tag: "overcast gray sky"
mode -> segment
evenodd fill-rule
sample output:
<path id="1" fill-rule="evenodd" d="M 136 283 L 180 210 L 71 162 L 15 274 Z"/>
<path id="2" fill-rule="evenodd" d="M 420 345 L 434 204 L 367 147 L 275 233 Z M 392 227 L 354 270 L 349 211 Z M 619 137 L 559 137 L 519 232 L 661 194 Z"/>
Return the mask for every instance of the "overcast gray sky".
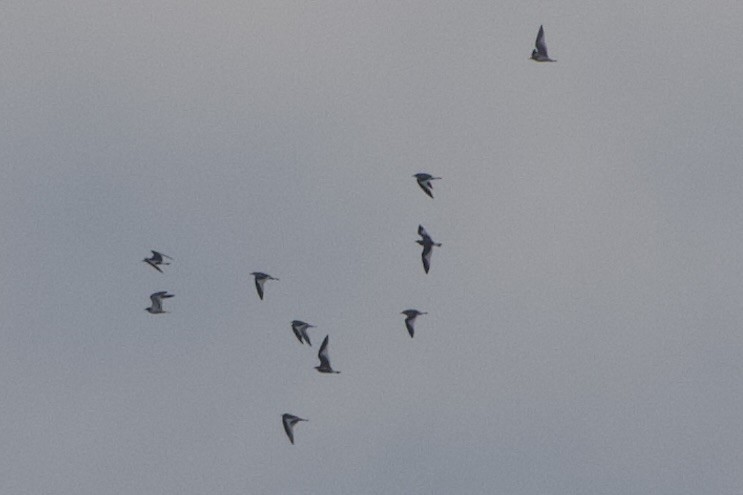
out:
<path id="1" fill-rule="evenodd" d="M 0 22 L 0 203 L 0 323 L 0 492 L 7 494 L 519 494 L 743 494 L 743 217 L 743 66 L 738 59 L 743 12 L 740 1 L 315 1 L 12 1 L 4 2 Z M 423 274 L 416 231 L 420 222 L 439 243 L 428 275 Z M 340 376 L 315 372 L 317 343 L 330 334 L 330 357 Z M 537 64 L 528 59 L 541 23 L 555 64 Z M 312 322 L 315 347 L 300 346 L 289 328 L 293 318 Z M 143 310 L 155 290 L 171 290 L 167 315 L 152 316 Z M 423 170 L 440 176 L 433 201 L 420 192 L 411 175 Z M 141 262 L 153 248 L 176 260 L 162 275 Z M 410 340 L 399 311 L 411 307 L 426 311 Z M 293 447 L 280 426 L 285 411 L 311 420 L 296 427 Z M 257 299 L 250 271 L 272 273 L 264 302 Z"/>

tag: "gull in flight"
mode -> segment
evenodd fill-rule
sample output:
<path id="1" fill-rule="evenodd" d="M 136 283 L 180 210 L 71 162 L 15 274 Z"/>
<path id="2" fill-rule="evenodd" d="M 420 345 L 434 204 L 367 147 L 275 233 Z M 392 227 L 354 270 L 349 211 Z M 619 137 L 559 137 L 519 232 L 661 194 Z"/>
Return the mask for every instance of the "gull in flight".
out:
<path id="1" fill-rule="evenodd" d="M 301 421 L 308 421 L 307 419 L 303 419 L 293 415 L 287 413 L 282 415 L 282 421 L 284 429 L 291 443 L 294 444 L 293 428 L 295 424 Z"/>
<path id="2" fill-rule="evenodd" d="M 540 25 L 540 29 L 539 29 L 535 44 L 536 48 L 534 49 L 530 58 L 538 62 L 556 62 L 556 60 L 550 59 L 547 52 L 547 48 L 544 37 L 544 33 L 543 26 Z"/>
<path id="3" fill-rule="evenodd" d="M 427 173 L 418 173 L 413 175 L 416 179 L 419 186 L 429 197 L 433 198 L 432 187 L 431 181 L 434 180 L 441 179 L 441 177 L 434 177 Z"/>
<path id="4" fill-rule="evenodd" d="M 163 273 L 161 269 L 158 265 L 168 265 L 171 263 L 165 262 L 163 258 L 168 258 L 166 259 L 172 260 L 173 258 L 153 250 L 152 251 L 152 255 L 150 258 L 146 258 L 142 261 L 147 263 L 155 269 L 161 273 Z"/>
<path id="5" fill-rule="evenodd" d="M 327 334 L 321 345 L 321 347 L 318 353 L 318 357 L 320 360 L 320 365 L 315 367 L 319 372 L 324 373 L 341 373 L 332 369 L 328 356 L 327 348 L 328 344 L 329 337 Z"/>
<path id="6" fill-rule="evenodd" d="M 307 333 L 307 329 L 311 328 L 315 328 L 315 326 L 299 320 L 294 320 L 291 324 L 292 329 L 294 333 L 298 340 L 302 343 L 306 342 L 311 347 L 311 343 Z"/>
<path id="7" fill-rule="evenodd" d="M 152 303 L 151 307 L 145 308 L 145 310 L 152 314 L 156 314 L 169 313 L 162 309 L 162 299 L 174 297 L 174 294 L 168 294 L 167 291 L 162 291 L 154 293 L 150 296 Z"/>
<path id="8" fill-rule="evenodd" d="M 250 273 L 255 277 L 255 285 L 259 296 L 262 301 L 264 294 L 263 287 L 264 283 L 268 280 L 274 280 L 278 281 L 279 279 L 273 277 L 265 273 L 259 272 L 254 272 Z"/>
<path id="9" fill-rule="evenodd" d="M 437 243 L 433 241 L 421 224 L 418 228 L 418 233 L 423 239 L 414 241 L 422 246 L 423 246 L 422 257 L 423 266 L 426 274 L 428 273 L 430 268 L 430 260 L 433 246 L 440 247 L 442 243 Z"/>
<path id="10" fill-rule="evenodd" d="M 421 312 L 415 309 L 406 309 L 400 313 L 406 315 L 405 324 L 409 334 L 413 339 L 414 333 L 414 324 L 417 316 L 427 314 L 427 312 Z"/>

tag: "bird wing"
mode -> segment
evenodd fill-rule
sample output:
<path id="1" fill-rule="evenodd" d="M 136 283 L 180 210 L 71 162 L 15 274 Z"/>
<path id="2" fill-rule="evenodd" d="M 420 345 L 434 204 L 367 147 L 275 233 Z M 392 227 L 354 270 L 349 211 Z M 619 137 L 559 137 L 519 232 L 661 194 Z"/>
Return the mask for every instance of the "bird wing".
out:
<path id="1" fill-rule="evenodd" d="M 259 296 L 262 301 L 263 299 L 264 294 L 263 291 L 263 285 L 265 281 L 265 279 L 263 278 L 259 278 L 257 275 L 255 278 L 255 285 Z"/>
<path id="2" fill-rule="evenodd" d="M 299 326 L 298 322 L 292 322 L 292 330 L 295 335 L 299 341 L 303 344 L 303 338 L 301 332 L 300 334 Z"/>
<path id="3" fill-rule="evenodd" d="M 309 346 L 311 347 L 312 345 L 310 341 L 309 337 L 307 333 L 307 329 L 311 327 L 310 325 L 306 325 L 300 330 L 302 336 Z"/>
<path id="4" fill-rule="evenodd" d="M 158 272 L 163 273 L 161 269 L 157 266 L 157 264 L 150 259 L 145 259 L 144 261 L 148 263 L 151 266 L 158 271 Z"/>
<path id="5" fill-rule="evenodd" d="M 294 444 L 293 425 L 292 421 L 296 417 L 289 415 L 284 415 L 282 419 L 284 429 L 291 443 Z"/>
<path id="6" fill-rule="evenodd" d="M 413 325 L 415 320 L 415 316 L 410 316 L 405 319 L 405 324 L 409 334 L 410 334 L 411 338 L 413 338 L 414 334 L 414 329 Z"/>
<path id="7" fill-rule="evenodd" d="M 422 261 L 425 272 L 426 273 L 428 273 L 430 268 L 430 262 L 432 251 L 432 245 L 425 245 L 422 252 Z"/>
<path id="8" fill-rule="evenodd" d="M 539 54 L 548 57 L 547 49 L 545 39 L 543 27 L 541 25 L 537 36 L 535 45 Z"/>
<path id="9" fill-rule="evenodd" d="M 321 345 L 320 349 L 318 353 L 318 357 L 321 363 L 321 367 L 331 368 L 328 355 L 327 349 L 329 338 L 327 334 Z"/>
<path id="10" fill-rule="evenodd" d="M 419 178 L 418 183 L 420 187 L 429 197 L 433 198 L 433 195 L 431 189 L 432 188 L 430 183 L 426 180 L 422 181 Z"/>
<path id="11" fill-rule="evenodd" d="M 430 237 L 427 233 L 425 229 L 422 225 L 419 225 L 418 230 L 418 235 L 419 235 L 425 239 L 427 238 L 430 239 Z"/>
<path id="12" fill-rule="evenodd" d="M 160 292 L 154 293 L 150 296 L 152 302 L 152 306 L 155 311 L 158 311 L 162 309 L 162 297 L 167 293 L 163 291 L 164 292 Z"/>
<path id="13" fill-rule="evenodd" d="M 173 260 L 173 258 L 169 256 L 158 252 L 154 251 L 152 252 L 158 255 L 162 258 L 163 257 L 168 259 Z"/>

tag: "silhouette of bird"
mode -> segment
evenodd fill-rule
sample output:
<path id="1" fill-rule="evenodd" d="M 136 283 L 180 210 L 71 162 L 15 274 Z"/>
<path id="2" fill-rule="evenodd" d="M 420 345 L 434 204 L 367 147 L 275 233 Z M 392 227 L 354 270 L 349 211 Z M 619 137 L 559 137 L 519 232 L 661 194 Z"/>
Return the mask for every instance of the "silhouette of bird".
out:
<path id="1" fill-rule="evenodd" d="M 535 44 L 536 48 L 534 49 L 530 58 L 538 62 L 557 62 L 549 57 L 547 51 L 547 47 L 545 42 L 543 26 L 540 25 L 540 29 L 539 29 Z"/>
<path id="2" fill-rule="evenodd" d="M 409 334 L 412 339 L 414 335 L 414 324 L 417 316 L 427 314 L 427 312 L 421 312 L 415 309 L 406 309 L 400 313 L 406 315 L 405 324 Z"/>
<path id="3" fill-rule="evenodd" d="M 416 179 L 419 186 L 429 197 L 433 198 L 432 187 L 431 181 L 434 180 L 441 179 L 441 177 L 434 177 L 427 173 L 418 173 L 413 175 Z"/>
<path id="4" fill-rule="evenodd" d="M 418 228 L 418 233 L 423 239 L 414 241 L 419 244 L 423 247 L 422 256 L 422 260 L 425 273 L 428 273 L 430 268 L 430 262 L 433 246 L 441 247 L 441 243 L 437 243 L 433 241 L 421 224 Z"/>
<path id="5" fill-rule="evenodd" d="M 265 273 L 259 272 L 254 272 L 250 273 L 255 277 L 255 285 L 259 296 L 261 300 L 263 300 L 264 294 L 263 287 L 264 283 L 268 280 L 274 280 L 278 281 L 279 279 L 273 277 Z"/>
<path id="6" fill-rule="evenodd" d="M 307 419 L 303 419 L 293 415 L 286 413 L 282 415 L 282 421 L 284 429 L 292 445 L 294 444 L 293 428 L 295 424 L 301 421 L 308 421 Z"/>
<path id="7" fill-rule="evenodd" d="M 174 297 L 174 294 L 168 294 L 167 291 L 162 291 L 154 293 L 150 296 L 152 302 L 151 306 L 144 309 L 152 314 L 156 314 L 169 313 L 162 309 L 162 299 Z"/>
<path id="8" fill-rule="evenodd" d="M 320 360 L 320 365 L 315 367 L 319 372 L 324 373 L 341 373 L 332 369 L 328 356 L 327 348 L 329 339 L 329 337 L 327 334 L 321 345 L 321 347 L 318 353 L 318 357 Z"/>
<path id="9" fill-rule="evenodd" d="M 314 325 L 309 324 L 305 322 L 298 320 L 294 320 L 291 324 L 292 329 L 294 333 L 298 340 L 302 343 L 306 342 L 307 344 L 311 346 L 311 343 L 307 333 L 307 329 L 311 328 L 315 328 Z"/>
<path id="10" fill-rule="evenodd" d="M 150 258 L 146 258 L 142 261 L 147 263 L 159 272 L 163 273 L 161 269 L 158 265 L 168 265 L 171 263 L 165 262 L 163 258 L 166 258 L 172 260 L 173 258 L 153 250 L 152 251 L 152 255 Z"/>

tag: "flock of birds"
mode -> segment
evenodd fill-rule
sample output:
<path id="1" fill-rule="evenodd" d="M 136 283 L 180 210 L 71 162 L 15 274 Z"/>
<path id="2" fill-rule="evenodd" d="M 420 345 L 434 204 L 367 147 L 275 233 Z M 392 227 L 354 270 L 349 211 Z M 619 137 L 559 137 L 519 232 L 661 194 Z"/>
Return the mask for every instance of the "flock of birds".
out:
<path id="1" fill-rule="evenodd" d="M 435 242 L 423 226 L 418 225 L 418 235 L 422 238 L 414 241 L 423 247 L 421 257 L 425 274 L 429 272 L 433 247 L 441 247 L 441 243 Z M 543 26 L 540 26 L 531 59 L 538 62 L 557 62 L 548 56 Z M 318 372 L 336 374 L 341 373 L 331 367 L 328 351 L 329 335 L 326 335 L 318 352 L 319 365 L 315 367 Z M 307 330 L 315 326 L 300 320 L 292 320 L 291 325 L 292 331 L 301 344 L 312 346 Z M 151 306 L 144 309 L 151 314 L 163 314 L 168 312 L 163 309 L 163 300 L 174 297 L 166 291 L 159 291 L 150 295 Z M 294 428 L 297 423 L 308 420 L 285 412 L 282 416 L 282 424 L 289 441 L 294 444 Z M 152 250 L 152 256 L 142 260 L 159 272 L 163 274 L 162 266 L 170 265 L 171 257 L 157 251 Z M 433 188 L 432 181 L 441 179 L 441 177 L 435 177 L 427 173 L 417 173 L 413 176 L 425 194 L 433 198 Z M 267 281 L 278 281 L 279 279 L 263 272 L 252 272 L 257 293 L 260 299 L 264 300 L 264 286 Z M 416 318 L 427 313 L 414 309 L 406 309 L 400 313 L 405 316 L 405 326 L 411 338 L 414 338 L 414 326 Z"/>
<path id="2" fill-rule="evenodd" d="M 425 273 L 429 273 L 431 256 L 433 247 L 440 247 L 441 243 L 434 242 L 423 226 L 419 224 L 418 232 L 422 239 L 415 241 L 423 247 L 421 258 Z M 330 362 L 328 353 L 329 335 L 326 335 L 318 352 L 319 365 L 314 367 L 318 372 L 323 373 L 339 374 L 341 371 L 334 370 Z M 163 307 L 163 301 L 174 296 L 166 291 L 159 291 L 150 295 L 151 307 L 144 308 L 151 314 L 161 314 L 168 313 Z M 316 327 L 312 324 L 299 320 L 292 320 L 291 329 L 300 343 L 312 346 L 308 333 L 308 329 Z M 169 265 L 173 258 L 152 249 L 152 256 L 143 260 L 143 261 L 159 272 L 163 273 L 162 267 Z M 298 422 L 309 420 L 287 413 L 282 415 L 282 421 L 284 429 L 291 443 L 294 444 L 294 437 L 293 428 Z M 263 272 L 252 272 L 257 293 L 260 299 L 264 299 L 264 286 L 267 281 L 278 281 L 279 279 Z M 421 188 L 429 197 L 433 198 L 431 180 L 442 179 L 426 173 L 418 173 L 413 176 Z M 428 314 L 415 309 L 405 309 L 401 314 L 405 315 L 405 326 L 412 339 L 414 335 L 414 321 L 420 315 Z"/>

